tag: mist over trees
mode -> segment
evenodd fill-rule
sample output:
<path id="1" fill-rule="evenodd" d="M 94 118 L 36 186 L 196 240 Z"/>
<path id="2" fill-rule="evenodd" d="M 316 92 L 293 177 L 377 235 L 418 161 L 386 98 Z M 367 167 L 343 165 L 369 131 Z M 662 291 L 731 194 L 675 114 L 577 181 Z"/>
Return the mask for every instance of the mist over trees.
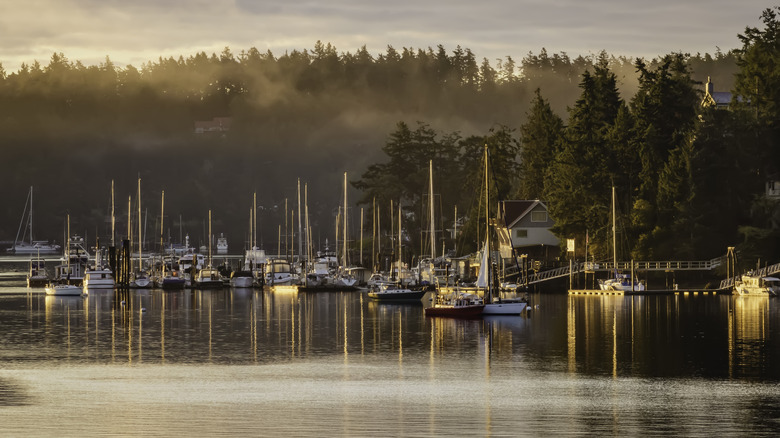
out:
<path id="1" fill-rule="evenodd" d="M 65 213 L 71 214 L 71 231 L 104 238 L 108 232 L 111 180 L 116 181 L 116 205 L 120 234 L 129 196 L 134 201 L 137 177 L 142 179 L 142 202 L 148 213 L 147 233 L 154 242 L 161 191 L 165 190 L 165 234 L 178 241 L 179 228 L 200 242 L 209 208 L 213 211 L 214 233 L 225 232 L 234 248 L 244 244 L 253 192 L 257 192 L 263 245 L 275 249 L 279 232 L 285 233 L 285 198 L 289 209 L 296 209 L 296 179 L 306 183 L 315 245 L 333 237 L 344 170 L 356 186 L 349 198 L 369 202 L 369 196 L 406 197 L 410 207 L 422 202 L 428 159 L 435 159 L 442 213 L 457 203 L 466 215 L 474 202 L 467 196 L 470 164 L 479 159 L 485 142 L 496 148 L 495 163 L 508 162 L 500 173 L 509 196 L 540 197 L 555 205 L 553 185 L 539 186 L 538 166 L 519 160 L 532 152 L 520 146 L 531 137 L 535 117 L 551 125 L 538 131 L 559 134 L 561 139 L 537 138 L 554 149 L 533 158 L 543 161 L 556 156 L 549 166 L 564 166 L 563 157 L 570 156 L 569 165 L 583 164 L 579 154 L 589 147 L 610 147 L 592 158 L 591 168 L 598 171 L 598 160 L 636 160 L 633 130 L 640 126 L 623 98 L 664 85 L 651 75 L 685 75 L 689 92 L 696 96 L 708 76 L 719 90 L 731 90 L 742 52 L 684 55 L 640 62 L 603 53 L 572 58 L 565 54 L 530 53 L 522 59 L 479 60 L 468 48 L 387 49 L 383 54 L 372 55 L 363 47 L 354 52 L 340 52 L 329 43 L 317 42 L 313 48 L 277 55 L 252 48 L 235 53 L 228 47 L 218 54 L 199 53 L 159 59 L 139 66 L 117 67 L 108 56 L 103 63 L 88 66 L 55 52 L 45 66 L 36 61 L 10 73 L 0 68 L 0 143 L 6 170 L 0 219 L 1 240 L 14 240 L 28 187 L 35 186 L 35 230 L 38 238 L 62 240 Z M 386 166 L 388 150 L 402 148 L 406 141 L 435 146 L 435 154 L 411 148 L 401 167 L 393 169 L 405 181 L 393 181 L 381 195 L 363 174 L 373 166 Z M 229 116 L 231 127 L 226 132 L 195 134 L 194 122 Z M 595 178 L 583 168 L 578 170 L 586 178 L 601 204 L 608 198 L 609 174 Z M 649 121 L 642 134 L 657 139 L 659 153 L 676 145 L 665 144 L 664 127 Z M 634 232 L 637 236 L 652 236 L 653 218 L 637 217 Z M 638 191 L 643 186 L 634 173 L 619 176 L 618 182 Z M 605 106 L 603 115 L 587 115 L 592 102 Z M 586 78 L 595 81 L 594 96 L 584 96 Z M 640 208 L 631 192 L 624 211 Z M 597 135 L 589 131 L 591 122 L 604 124 Z M 352 209 L 350 224 L 358 224 L 356 207 Z M 612 93 L 609 103 L 600 101 L 604 92 Z M 647 104 L 636 101 L 634 113 Z M 639 198 L 655 206 L 659 200 Z M 581 145 L 575 134 L 591 143 Z M 560 232 L 570 232 L 564 220 Z M 674 195 L 662 201 L 674 204 Z M 453 219 L 444 212 L 441 221 Z"/>

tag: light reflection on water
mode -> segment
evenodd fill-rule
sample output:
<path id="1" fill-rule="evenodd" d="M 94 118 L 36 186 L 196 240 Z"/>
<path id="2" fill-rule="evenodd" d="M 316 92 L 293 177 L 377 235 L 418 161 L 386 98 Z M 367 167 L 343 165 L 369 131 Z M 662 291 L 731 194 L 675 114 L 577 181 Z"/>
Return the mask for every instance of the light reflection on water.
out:
<path id="1" fill-rule="evenodd" d="M 0 412 L 3 434 L 80 435 L 259 435 L 525 435 L 587 433 L 603 435 L 669 434 L 682 435 L 727 434 L 776 435 L 780 430 L 780 359 L 777 299 L 754 297 L 687 295 L 622 297 L 533 295 L 535 309 L 529 317 L 491 317 L 476 321 L 424 318 L 422 305 L 379 304 L 360 292 L 286 293 L 252 290 L 91 292 L 88 297 L 50 297 L 22 288 L 1 288 L 0 295 Z"/>

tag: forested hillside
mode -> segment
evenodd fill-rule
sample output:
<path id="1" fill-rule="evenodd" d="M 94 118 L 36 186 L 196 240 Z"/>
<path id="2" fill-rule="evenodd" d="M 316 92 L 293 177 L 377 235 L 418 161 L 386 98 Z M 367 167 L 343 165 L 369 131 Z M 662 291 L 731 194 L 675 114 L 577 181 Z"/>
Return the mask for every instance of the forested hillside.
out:
<path id="1" fill-rule="evenodd" d="M 0 212 L 0 240 L 14 240 L 28 187 L 35 186 L 35 237 L 62 240 L 65 213 L 70 213 L 72 231 L 107 236 L 111 180 L 116 180 L 116 214 L 125 216 L 129 196 L 134 204 L 137 178 L 141 177 L 143 209 L 148 210 L 147 229 L 151 236 L 160 210 L 160 193 L 165 190 L 166 228 L 177 242 L 181 217 L 183 232 L 202 238 L 208 209 L 213 211 L 215 233 L 226 232 L 233 247 L 244 245 L 253 191 L 257 193 L 264 244 L 276 246 L 279 225 L 285 223 L 284 201 L 289 200 L 288 209 L 297 209 L 295 195 L 296 179 L 308 184 L 309 209 L 317 242 L 333 237 L 343 170 L 358 187 L 370 165 L 387 161 L 384 150 L 402 126 L 451 142 L 456 150 L 451 160 L 473 159 L 487 138 L 517 153 L 506 169 L 520 168 L 520 157 L 534 146 L 521 150 L 523 132 L 530 130 L 539 104 L 549 109 L 549 117 L 561 118 L 569 133 L 578 122 L 590 130 L 586 117 L 599 117 L 599 136 L 621 136 L 613 128 L 630 106 L 635 115 L 644 105 L 638 96 L 664 84 L 653 75 L 681 76 L 688 107 L 683 113 L 666 113 L 669 125 L 656 128 L 675 132 L 678 120 L 688 139 L 702 87 L 709 75 L 719 91 L 732 90 L 740 67 L 740 51 L 713 54 L 676 54 L 663 59 L 637 60 L 603 54 L 571 58 L 565 54 L 529 53 L 524 59 L 481 60 L 467 48 L 388 49 L 381 55 L 370 55 L 364 47 L 354 52 L 340 52 L 328 43 L 317 42 L 313 48 L 281 54 L 262 53 L 253 48 L 234 53 L 228 47 L 218 54 L 199 53 L 152 61 L 140 66 L 115 66 L 108 57 L 101 65 L 86 65 L 55 52 L 46 64 L 35 61 L 15 72 L 0 70 L 0 142 L 5 171 Z M 555 155 L 573 154 L 569 165 L 609 166 L 616 157 L 602 154 L 583 164 L 575 139 L 567 132 L 567 142 L 556 142 Z M 636 178 L 622 202 L 637 215 L 637 189 L 646 194 L 658 189 L 641 184 L 660 168 L 635 168 L 639 173 L 621 177 Z M 515 172 L 504 176 L 509 196 L 549 197 L 555 193 L 553 185 L 540 192 L 528 191 L 529 178 Z M 587 77 L 610 82 L 598 91 L 612 93 L 609 114 L 590 114 L 587 98 L 600 102 L 602 95 L 586 96 L 590 86 Z M 195 122 L 230 117 L 230 130 L 196 135 Z M 574 226 L 564 217 L 563 198 L 550 199 L 552 211 L 561 218 L 561 233 L 583 233 L 585 226 Z M 440 182 L 442 192 L 463 189 L 458 180 L 466 169 L 462 165 Z M 609 177 L 584 175 L 593 191 L 608 196 Z M 657 223 L 639 217 L 635 233 L 651 234 Z M 654 115 L 679 108 L 664 100 L 648 111 Z M 630 130 L 642 128 L 646 137 L 657 124 L 632 120 Z M 678 147 L 660 134 L 661 154 Z M 351 198 L 368 202 L 367 192 L 352 191 Z M 641 237 L 642 246 L 656 244 L 650 237 Z M 353 208 L 351 224 L 357 224 L 358 210 Z M 565 166 L 556 159 L 544 166 Z M 428 162 L 418 161 L 410 172 Z M 750 197 L 752 191 L 733 196 Z"/>

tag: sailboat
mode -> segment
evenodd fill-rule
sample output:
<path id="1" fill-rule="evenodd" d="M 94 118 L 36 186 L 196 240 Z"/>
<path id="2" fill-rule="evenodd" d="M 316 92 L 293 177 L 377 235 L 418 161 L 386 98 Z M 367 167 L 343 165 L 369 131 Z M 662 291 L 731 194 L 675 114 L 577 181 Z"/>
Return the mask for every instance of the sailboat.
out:
<path id="1" fill-rule="evenodd" d="M 138 208 L 138 253 L 139 265 L 137 270 L 131 275 L 131 287 L 138 288 L 151 288 L 153 285 L 152 279 L 148 273 L 143 267 L 143 256 L 142 251 L 143 241 L 141 213 L 141 179 L 138 177 L 138 190 L 137 194 Z M 130 206 L 128 203 L 128 228 L 130 228 Z M 128 230 L 128 235 L 130 234 Z"/>
<path id="2" fill-rule="evenodd" d="M 501 298 L 498 286 L 494 280 L 493 269 L 493 264 L 491 258 L 491 253 L 492 249 L 490 235 L 489 204 L 489 155 L 487 145 L 485 145 L 484 156 L 485 165 L 484 169 L 485 177 L 485 197 L 486 201 L 485 216 L 486 225 L 485 242 L 476 286 L 483 289 L 486 303 L 483 310 L 483 315 L 518 315 L 525 311 L 527 306 L 527 301 L 523 298 Z"/>
<path id="3" fill-rule="evenodd" d="M 209 210 L 209 230 L 208 261 L 207 267 L 198 271 L 198 272 L 193 281 L 193 286 L 200 289 L 213 288 L 219 288 L 223 287 L 223 282 L 217 269 L 213 268 L 212 263 L 212 252 L 211 243 L 212 239 L 211 228 L 211 210 Z"/>
<path id="4" fill-rule="evenodd" d="M 37 241 L 33 240 L 33 213 L 32 209 L 33 195 L 33 188 L 31 185 L 26 201 L 18 231 L 13 246 L 5 251 L 11 254 L 23 255 L 42 254 L 56 254 L 61 250 L 61 246 L 45 241 Z M 29 231 L 29 242 L 24 240 L 24 235 Z M 24 230 L 21 240 L 18 235 Z M 26 218 L 27 224 L 23 227 Z"/>
<path id="5" fill-rule="evenodd" d="M 68 296 L 78 296 L 82 295 L 82 287 L 71 283 L 72 280 L 71 273 L 73 273 L 71 263 L 71 241 L 69 237 L 68 242 L 68 248 L 66 256 L 66 264 L 62 266 L 58 266 L 57 269 L 58 274 L 66 275 L 66 277 L 59 279 L 59 283 L 50 283 L 46 286 L 45 291 L 47 295 Z M 70 231 L 69 214 L 67 217 L 67 235 L 70 236 Z M 80 256 L 76 253 L 77 263 L 80 263 Z"/>
<path id="6" fill-rule="evenodd" d="M 399 201 L 398 212 L 398 253 L 399 255 L 397 263 L 399 276 L 397 281 L 381 284 L 369 292 L 368 296 L 379 301 L 388 302 L 420 302 L 421 298 L 425 295 L 427 289 L 412 289 L 402 286 L 401 273 L 402 261 L 401 252 L 402 254 L 401 233 L 401 206 Z"/>
<path id="7" fill-rule="evenodd" d="M 645 285 L 628 274 L 620 273 L 617 268 L 616 235 L 616 202 L 615 188 L 613 185 L 612 190 L 612 228 L 613 234 L 612 238 L 613 242 L 613 260 L 614 278 L 602 279 L 598 281 L 600 290 L 621 291 L 645 291 Z"/>
<path id="8" fill-rule="evenodd" d="M 338 274 L 336 278 L 336 284 L 338 287 L 349 288 L 353 288 L 357 280 L 348 272 L 348 265 L 349 263 L 347 250 L 348 246 L 347 229 L 347 220 L 348 216 L 347 211 L 348 210 L 347 203 L 347 172 L 344 172 L 344 187 L 343 226 L 343 240 L 342 259 Z"/>
<path id="9" fill-rule="evenodd" d="M 437 291 L 433 305 L 424 309 L 425 316 L 433 316 L 463 318 L 477 318 L 481 317 L 485 304 L 483 299 L 476 294 L 468 293 L 455 287 L 449 294 L 442 294 L 441 291 Z M 433 191 L 432 174 L 432 159 L 430 165 L 430 198 L 432 198 Z M 433 257 L 435 250 L 433 236 L 430 241 L 432 246 L 431 253 Z M 431 214 L 430 222 L 433 222 L 433 214 Z M 432 237 L 433 235 L 433 225 L 431 225 Z M 433 209 L 431 199 L 431 211 Z"/>

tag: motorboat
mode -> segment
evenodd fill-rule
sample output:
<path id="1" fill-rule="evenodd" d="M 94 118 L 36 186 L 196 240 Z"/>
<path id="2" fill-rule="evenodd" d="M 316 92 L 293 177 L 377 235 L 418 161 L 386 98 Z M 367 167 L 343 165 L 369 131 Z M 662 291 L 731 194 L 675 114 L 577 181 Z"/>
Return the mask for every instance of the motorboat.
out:
<path id="1" fill-rule="evenodd" d="M 108 267 L 102 266 L 104 267 L 96 267 L 88 269 L 85 272 L 83 283 L 84 289 L 113 289 L 115 286 L 115 280 L 112 272 Z"/>
<path id="2" fill-rule="evenodd" d="M 199 289 L 211 289 L 222 288 L 224 283 L 218 270 L 209 266 L 199 271 L 192 280 L 192 286 Z"/>
<path id="3" fill-rule="evenodd" d="M 159 287 L 165 290 L 181 290 L 185 288 L 186 283 L 186 279 L 181 275 L 179 271 L 174 270 L 170 271 L 167 271 L 164 276 L 160 280 Z"/>
<path id="4" fill-rule="evenodd" d="M 281 259 L 271 259 L 266 266 L 265 280 L 265 284 L 272 286 L 291 285 L 298 284 L 298 277 L 292 273 L 290 264 L 288 261 Z"/>
<path id="5" fill-rule="evenodd" d="M 433 305 L 424 309 L 425 316 L 461 318 L 467 319 L 480 318 L 483 314 L 483 310 L 485 306 L 483 299 L 476 295 L 463 293 L 457 293 L 449 295 L 437 295 Z"/>
<path id="6" fill-rule="evenodd" d="M 602 279 L 598 281 L 600 290 L 609 291 L 621 291 L 625 292 L 632 291 L 636 292 L 645 290 L 645 284 L 633 278 L 629 275 L 615 272 L 614 278 L 606 279 Z"/>
<path id="7" fill-rule="evenodd" d="M 759 295 L 768 296 L 766 295 L 777 296 L 780 294 L 780 279 L 773 277 L 758 276 L 751 273 L 742 275 L 740 279 L 735 282 L 734 293 L 738 295 Z"/>
<path id="8" fill-rule="evenodd" d="M 48 274 L 45 269 L 45 262 L 39 259 L 30 261 L 29 270 L 27 276 L 27 286 L 31 288 L 36 287 L 45 287 L 49 283 L 50 279 Z"/>
<path id="9" fill-rule="evenodd" d="M 228 253 L 228 242 L 226 237 L 221 233 L 219 238 L 217 240 L 217 245 L 216 243 L 217 250 L 217 254 L 223 255 Z"/>
<path id="10" fill-rule="evenodd" d="M 230 280 L 230 286 L 236 288 L 249 288 L 253 287 L 254 283 L 254 276 L 252 272 L 247 270 L 242 270 L 238 271 L 234 271 L 231 275 Z"/>
<path id="11" fill-rule="evenodd" d="M 373 299 L 384 302 L 419 302 L 426 293 L 426 289 L 411 289 L 395 284 L 384 284 L 368 292 L 368 296 Z"/>
<path id="12" fill-rule="evenodd" d="M 84 276 L 89 260 L 89 254 L 84 245 L 84 239 L 77 235 L 73 235 L 68 241 L 66 253 L 64 256 L 64 262 L 59 265 L 55 266 L 55 273 L 53 281 L 57 283 L 70 284 L 81 286 L 83 283 Z"/>

